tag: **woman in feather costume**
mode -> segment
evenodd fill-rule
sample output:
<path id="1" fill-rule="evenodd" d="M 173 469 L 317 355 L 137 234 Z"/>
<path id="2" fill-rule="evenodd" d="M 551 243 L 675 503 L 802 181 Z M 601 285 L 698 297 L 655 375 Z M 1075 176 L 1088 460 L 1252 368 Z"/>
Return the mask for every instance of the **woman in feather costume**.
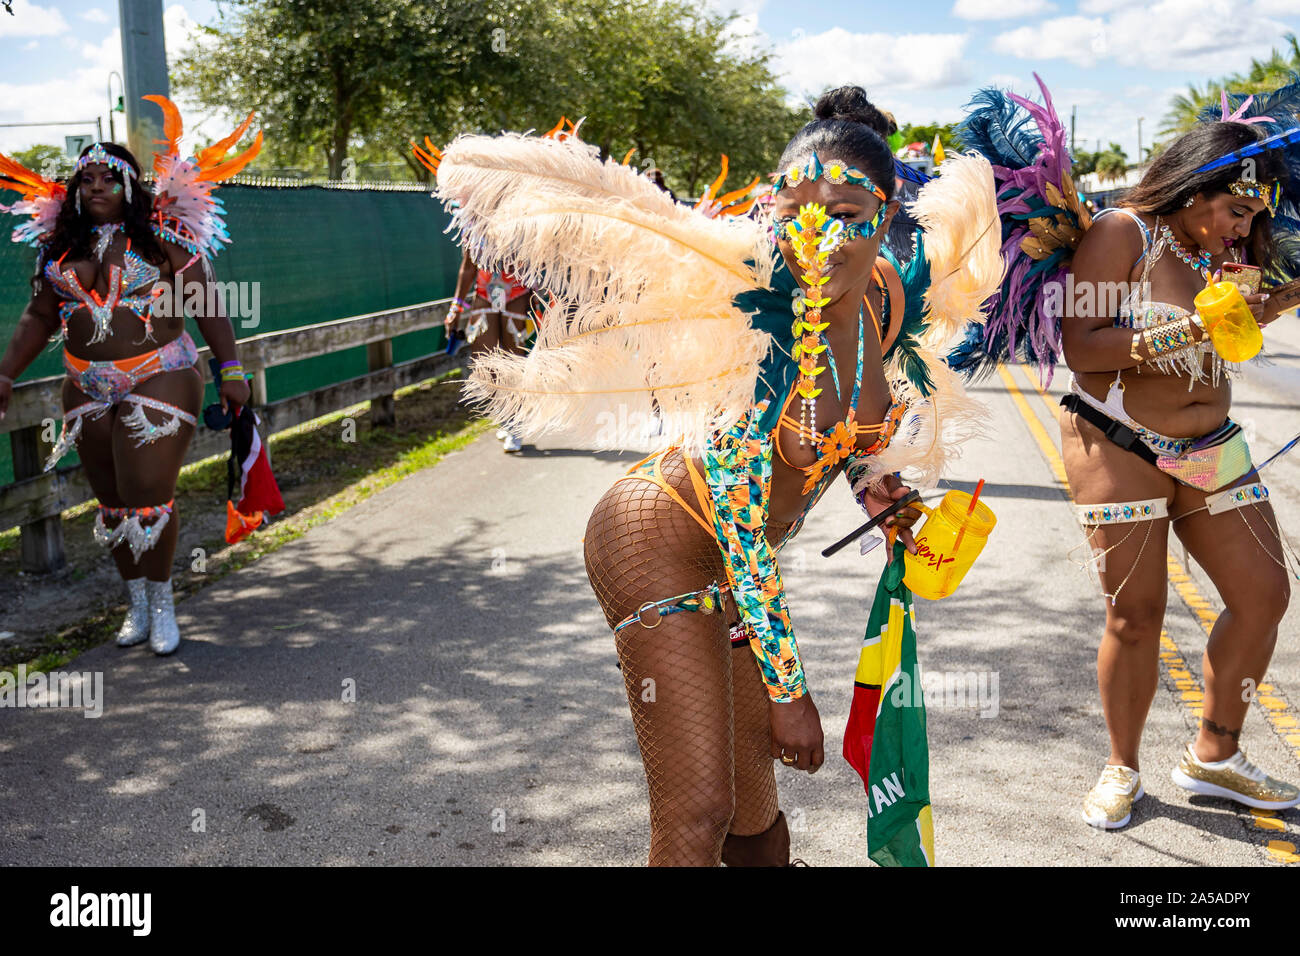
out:
<path id="1" fill-rule="evenodd" d="M 185 161 L 179 156 L 180 119 L 175 107 L 163 97 L 147 96 L 164 110 L 166 149 L 156 155 L 153 188 L 143 180 L 140 164 L 129 151 L 113 143 L 94 143 L 82 152 L 67 185 L 47 180 L 0 155 L 0 185 L 20 191 L 24 200 L 4 209 L 26 219 L 14 232 L 14 241 L 31 243 L 39 250 L 32 297 L 0 362 L 0 417 L 8 407 L 15 381 L 54 335 L 61 337 L 66 375 L 63 386 L 64 428 L 47 464 L 47 470 L 75 446 L 99 504 L 94 537 L 110 549 L 128 591 L 129 609 L 116 639 L 120 647 L 148 641 L 155 654 L 171 654 L 181 640 L 173 609 L 171 574 L 179 523 L 173 499 L 176 481 L 195 427 L 202 395 L 196 348 L 185 328 L 184 307 L 197 308 L 196 323 L 221 366 L 220 400 L 224 406 L 244 404 L 250 396 L 228 317 L 209 306 L 220 298 L 205 294 L 212 274 L 207 260 L 227 239 L 220 203 L 211 196 L 215 184 L 241 170 L 260 150 L 261 133 L 248 151 L 228 161 L 223 156 L 250 127 L 251 115 L 232 135 Z"/>
<path id="2" fill-rule="evenodd" d="M 588 576 L 612 628 L 649 787 L 652 865 L 785 865 L 790 837 L 778 805 L 773 760 L 813 773 L 824 759 L 820 719 L 806 685 L 776 556 L 838 473 L 845 472 L 867 513 L 882 513 L 908 492 L 898 473 L 932 484 L 979 415 L 935 349 L 978 310 L 1001 277 L 990 167 L 975 156 L 957 158 L 913 210 L 928 231 L 905 267 L 881 251 L 881 237 L 895 213 L 893 158 L 883 138 L 884 120 L 858 87 L 829 92 L 782 155 L 771 222 L 682 209 L 635 171 L 597 158 L 577 140 L 555 145 L 521 137 L 465 137 L 449 146 L 438 174 L 439 196 L 458 203 L 457 222 L 469 242 L 556 297 L 533 352 L 523 361 L 496 351 L 475 361 L 469 389 L 496 419 L 529 436 L 555 432 L 603 448 L 628 447 L 655 409 L 678 441 L 633 468 L 596 504 L 584 538 Z M 909 544 L 914 509 L 890 519 Z M 771 254 L 774 225 L 781 256 Z"/>
<path id="3" fill-rule="evenodd" d="M 1171 773 L 1179 787 L 1263 809 L 1282 809 L 1300 804 L 1300 790 L 1268 776 L 1247 760 L 1237 741 L 1251 700 L 1242 690 L 1263 679 L 1289 599 L 1289 579 L 1277 523 L 1240 428 L 1229 418 L 1231 366 L 1216 353 L 1192 299 L 1225 263 L 1246 261 L 1262 268 L 1269 284 L 1295 279 L 1300 164 L 1290 141 L 1299 126 L 1300 84 L 1264 98 L 1234 98 L 1164 149 L 1119 206 L 1090 223 L 1070 180 L 1064 132 L 1045 88 L 1043 106 L 993 90 L 981 91 L 961 135 L 995 163 L 1009 274 L 984 328 L 973 329 L 953 363 L 974 371 L 997 359 L 1038 361 L 1046 376 L 1061 352 L 1073 374 L 1060 418 L 1063 458 L 1080 522 L 1104 587 L 1107 619 L 1098 654 L 1098 681 L 1112 749 L 1098 781 L 1082 802 L 1083 820 L 1099 829 L 1123 828 L 1144 791 L 1139 770 L 1139 741 L 1158 682 L 1158 656 L 1168 580 L 1166 549 L 1170 527 L 1213 581 L 1226 608 L 1215 623 L 1202 661 L 1206 688 L 1201 728 Z M 1277 318 L 1280 299 L 1256 293 L 1245 297 L 1261 327 Z"/>

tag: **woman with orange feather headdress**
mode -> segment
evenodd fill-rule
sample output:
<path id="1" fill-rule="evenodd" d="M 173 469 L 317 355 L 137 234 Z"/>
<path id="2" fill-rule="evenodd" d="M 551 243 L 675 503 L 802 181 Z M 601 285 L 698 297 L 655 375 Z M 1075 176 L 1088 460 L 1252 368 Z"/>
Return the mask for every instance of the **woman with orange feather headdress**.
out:
<path id="1" fill-rule="evenodd" d="M 260 152 L 262 133 L 244 153 L 226 161 L 225 155 L 250 128 L 252 113 L 230 136 L 184 160 L 178 148 L 183 126 L 176 107 L 163 96 L 146 96 L 164 111 L 164 149 L 155 156 L 152 185 L 142 180 L 141 164 L 129 151 L 113 143 L 94 143 L 82 152 L 67 185 L 48 180 L 0 154 L 0 185 L 20 192 L 21 201 L 0 209 L 25 217 L 12 236 L 39 249 L 32 296 L 0 361 L 0 418 L 8 408 L 15 382 L 54 334 L 64 345 L 63 431 L 46 467 L 51 468 L 75 445 L 99 504 L 94 536 L 110 550 L 128 590 L 131 605 L 116 641 L 121 647 L 148 641 L 157 654 L 170 654 L 179 644 L 170 579 L 179 523 L 173 499 L 176 480 L 195 428 L 202 392 L 195 345 L 186 330 L 184 310 L 167 287 L 174 281 L 178 289 L 199 262 L 201 275 L 191 279 L 202 294 L 213 277 L 209 261 L 228 240 L 221 202 L 212 196 L 217 184 L 241 171 Z M 243 405 L 250 396 L 230 323 L 208 294 L 183 296 L 220 367 L 222 406 Z"/>

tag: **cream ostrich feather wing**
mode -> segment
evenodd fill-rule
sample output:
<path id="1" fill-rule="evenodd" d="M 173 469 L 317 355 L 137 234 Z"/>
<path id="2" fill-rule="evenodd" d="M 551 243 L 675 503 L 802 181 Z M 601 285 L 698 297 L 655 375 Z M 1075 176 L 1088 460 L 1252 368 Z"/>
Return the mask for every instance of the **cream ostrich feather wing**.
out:
<path id="1" fill-rule="evenodd" d="M 940 175 L 924 185 L 909 210 L 924 231 L 924 244 L 931 278 L 926 297 L 928 330 L 919 338 L 923 346 L 941 350 L 969 322 L 983 323 L 985 301 L 1000 287 L 1006 268 L 1001 253 L 1002 236 L 992 167 L 988 160 L 974 153 L 952 155 L 943 162 Z"/>
<path id="2" fill-rule="evenodd" d="M 731 424 L 752 404 L 759 364 L 769 349 L 769 335 L 751 328 L 747 317 L 730 304 L 737 293 L 769 281 L 773 261 L 770 241 L 759 223 L 746 219 L 711 219 L 675 202 L 637 171 L 598 157 L 595 148 L 572 137 L 560 141 L 507 133 L 499 137 L 461 136 L 446 149 L 439 166 L 437 197 L 457 205 L 453 221 L 481 266 L 507 269 L 550 302 L 539 328 L 537 345 L 525 358 L 492 351 L 474 361 L 466 393 L 483 404 L 489 415 L 526 438 L 558 433 L 577 446 L 610 449 L 648 448 L 677 436 L 690 450 L 700 449 L 713 426 Z M 656 414 L 663 422 L 663 438 L 656 439 L 644 429 Z"/>

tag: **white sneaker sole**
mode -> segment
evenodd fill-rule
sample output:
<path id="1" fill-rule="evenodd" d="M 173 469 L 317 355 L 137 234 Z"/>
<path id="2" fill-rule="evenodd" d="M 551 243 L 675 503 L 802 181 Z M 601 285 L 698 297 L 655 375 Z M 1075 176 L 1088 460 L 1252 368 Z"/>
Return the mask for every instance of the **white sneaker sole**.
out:
<path id="1" fill-rule="evenodd" d="M 1128 825 L 1132 816 L 1131 812 L 1119 821 L 1112 821 L 1105 817 L 1089 817 L 1086 813 L 1081 811 L 1081 817 L 1088 825 L 1102 829 L 1118 829 Z M 1138 790 L 1133 799 L 1134 804 L 1144 796 L 1144 788 L 1140 782 Z"/>
<path id="2" fill-rule="evenodd" d="M 1225 798 L 1255 809 L 1279 810 L 1288 809 L 1300 805 L 1300 796 L 1290 801 L 1268 801 L 1247 796 L 1222 786 L 1193 778 L 1184 773 L 1181 768 L 1175 767 L 1171 774 L 1172 781 L 1183 789 L 1202 795 Z"/>

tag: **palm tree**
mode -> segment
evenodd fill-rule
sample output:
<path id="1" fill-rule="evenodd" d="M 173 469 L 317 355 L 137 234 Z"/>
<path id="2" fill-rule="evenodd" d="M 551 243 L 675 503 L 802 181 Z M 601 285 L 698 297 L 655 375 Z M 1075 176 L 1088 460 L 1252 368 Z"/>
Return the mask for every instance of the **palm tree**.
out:
<path id="1" fill-rule="evenodd" d="M 1182 134 L 1197 124 L 1200 111 L 1218 101 L 1222 90 L 1242 94 L 1255 94 L 1269 92 L 1292 81 L 1294 73 L 1300 72 L 1300 38 L 1295 34 L 1286 34 L 1284 38 L 1289 46 L 1285 51 L 1273 50 L 1268 58 L 1261 60 L 1252 58 L 1249 68 L 1243 73 L 1234 74 L 1216 81 L 1207 81 L 1203 90 L 1190 83 L 1187 92 L 1174 97 L 1160 132 L 1162 142 L 1154 146 L 1153 153 L 1160 151 L 1167 140 Z"/>
<path id="2" fill-rule="evenodd" d="M 1189 84 L 1186 93 L 1175 96 L 1171 102 L 1170 109 L 1160 130 L 1160 136 L 1171 138 L 1181 134 L 1196 125 L 1200 111 L 1214 100 L 1213 83 L 1208 80 L 1203 90 L 1194 83 Z"/>
<path id="3" fill-rule="evenodd" d="M 1095 169 L 1101 182 L 1114 181 L 1124 178 L 1128 165 L 1127 157 L 1119 144 L 1111 142 L 1107 149 L 1096 156 Z"/>

